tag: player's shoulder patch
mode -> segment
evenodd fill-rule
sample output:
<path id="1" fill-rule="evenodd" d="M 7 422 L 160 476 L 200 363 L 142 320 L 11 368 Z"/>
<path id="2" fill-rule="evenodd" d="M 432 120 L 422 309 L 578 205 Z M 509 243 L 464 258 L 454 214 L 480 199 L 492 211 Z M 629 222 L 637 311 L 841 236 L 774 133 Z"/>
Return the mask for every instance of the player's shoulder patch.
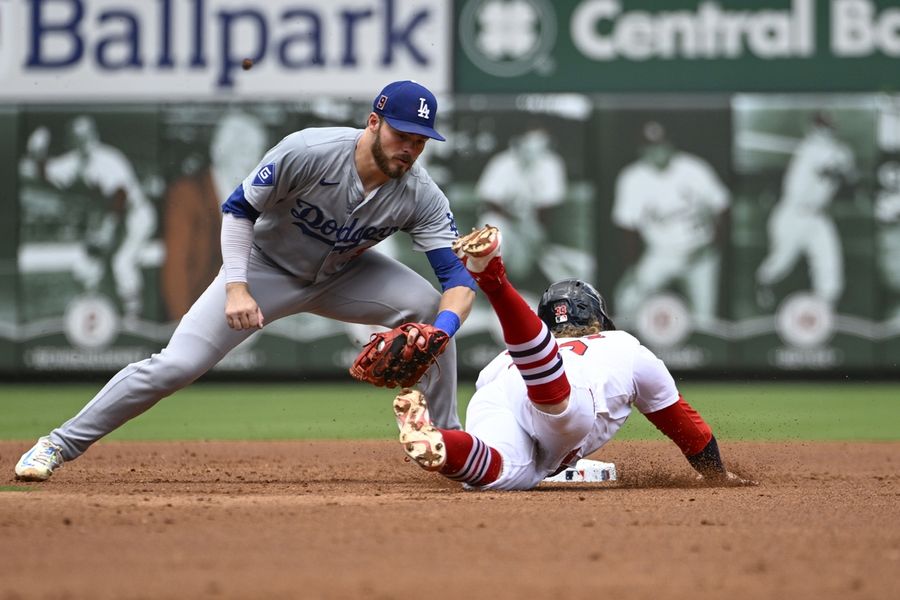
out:
<path id="1" fill-rule="evenodd" d="M 265 187 L 274 186 L 276 174 L 276 166 L 274 162 L 261 167 L 257 172 L 252 182 L 252 186 Z"/>

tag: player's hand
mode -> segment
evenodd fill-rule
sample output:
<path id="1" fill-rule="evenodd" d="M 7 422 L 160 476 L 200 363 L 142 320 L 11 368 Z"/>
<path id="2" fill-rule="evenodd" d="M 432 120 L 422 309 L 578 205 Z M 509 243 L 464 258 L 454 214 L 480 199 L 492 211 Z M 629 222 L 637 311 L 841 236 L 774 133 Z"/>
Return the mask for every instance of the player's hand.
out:
<path id="1" fill-rule="evenodd" d="M 417 343 L 419 348 L 424 348 L 427 343 L 427 338 L 423 335 L 421 333 L 419 329 L 414 326 L 410 327 L 406 334 L 407 339 L 406 344 L 409 347 L 411 347 Z"/>
<path id="2" fill-rule="evenodd" d="M 226 283 L 226 292 L 225 315 L 228 326 L 237 331 L 254 328 L 263 328 L 264 318 L 260 308 L 251 294 L 246 283 L 238 282 Z"/>

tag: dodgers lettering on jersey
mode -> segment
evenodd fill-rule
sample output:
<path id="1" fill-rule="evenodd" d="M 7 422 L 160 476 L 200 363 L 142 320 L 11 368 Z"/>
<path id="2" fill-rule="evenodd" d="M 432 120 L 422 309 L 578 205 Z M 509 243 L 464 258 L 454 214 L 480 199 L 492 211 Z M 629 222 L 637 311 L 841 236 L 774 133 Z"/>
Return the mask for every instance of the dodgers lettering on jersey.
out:
<path id="1" fill-rule="evenodd" d="M 302 200 L 297 200 L 297 206 L 291 209 L 290 213 L 294 218 L 293 224 L 297 226 L 303 233 L 326 244 L 332 245 L 335 252 L 341 253 L 358 248 L 362 243 L 373 241 L 377 243 L 399 230 L 399 226 L 391 226 L 379 227 L 360 225 L 359 218 L 354 218 L 350 223 L 340 224 L 334 219 L 325 218 L 323 210 L 319 207 Z M 320 185 L 331 185 L 331 182 L 323 184 L 320 180 Z"/>
<path id="2" fill-rule="evenodd" d="M 398 231 L 405 231 L 412 237 L 414 250 L 422 252 L 449 246 L 458 235 L 448 200 L 422 167 L 415 165 L 400 179 L 391 179 L 367 198 L 355 166 L 355 147 L 363 130 L 337 127 L 307 129 L 289 135 L 265 155 L 254 172 L 243 181 L 246 200 L 261 214 L 254 227 L 254 240 L 259 249 L 285 270 L 306 281 L 320 281 L 339 271 L 355 256 Z"/>

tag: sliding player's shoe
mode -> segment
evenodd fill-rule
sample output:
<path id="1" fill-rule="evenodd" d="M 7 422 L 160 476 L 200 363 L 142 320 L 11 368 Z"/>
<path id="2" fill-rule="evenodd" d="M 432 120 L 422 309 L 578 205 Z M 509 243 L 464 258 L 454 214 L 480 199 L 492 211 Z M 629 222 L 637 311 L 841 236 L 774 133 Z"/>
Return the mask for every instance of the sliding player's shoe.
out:
<path id="1" fill-rule="evenodd" d="M 417 390 L 405 389 L 394 399 L 393 406 L 395 415 L 400 432 L 399 440 L 408 456 L 425 470 L 434 471 L 440 470 L 446 462 L 447 456 L 446 449 L 441 431 L 432 425 L 424 395 Z"/>
<path id="2" fill-rule="evenodd" d="M 501 241 L 501 232 L 497 227 L 486 225 L 458 239 L 452 245 L 452 249 L 464 264 L 469 272 L 483 290 L 486 285 L 490 288 L 497 287 L 506 277 L 505 269 L 500 255 Z"/>

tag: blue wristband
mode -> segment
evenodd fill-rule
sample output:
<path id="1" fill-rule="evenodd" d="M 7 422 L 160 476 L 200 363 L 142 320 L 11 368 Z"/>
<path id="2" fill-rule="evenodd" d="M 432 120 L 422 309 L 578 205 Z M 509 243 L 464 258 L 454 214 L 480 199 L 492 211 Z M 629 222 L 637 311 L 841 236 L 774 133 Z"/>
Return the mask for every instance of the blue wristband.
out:
<path id="1" fill-rule="evenodd" d="M 458 330 L 461 324 L 460 318 L 455 312 L 448 310 L 442 310 L 437 316 L 433 324 L 437 328 L 445 332 L 452 337 Z"/>

